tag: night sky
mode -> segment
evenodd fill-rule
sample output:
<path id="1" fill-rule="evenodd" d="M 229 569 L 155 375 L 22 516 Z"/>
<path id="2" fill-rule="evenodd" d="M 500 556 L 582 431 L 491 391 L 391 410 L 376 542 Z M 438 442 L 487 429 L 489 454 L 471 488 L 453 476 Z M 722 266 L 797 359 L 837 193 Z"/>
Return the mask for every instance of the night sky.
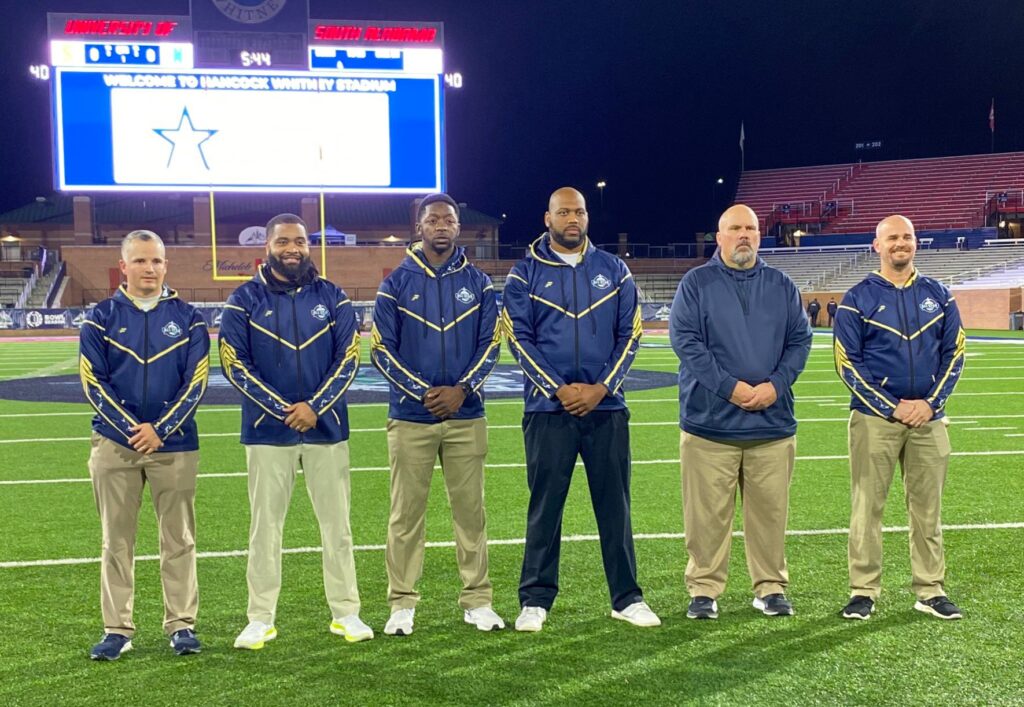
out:
<path id="1" fill-rule="evenodd" d="M 779 2 L 651 1 L 534 2 L 505 0 L 408 2 L 310 1 L 310 16 L 319 19 L 419 20 L 445 22 L 446 70 L 462 72 L 466 86 L 447 92 L 448 187 L 454 197 L 490 214 L 508 214 L 501 240 L 525 242 L 541 231 L 548 193 L 565 183 L 579 187 L 588 197 L 595 240 L 609 243 L 620 230 L 639 243 L 691 242 L 695 231 L 711 228 L 718 211 L 734 193 L 740 162 L 738 140 L 741 119 L 745 124 L 747 169 L 849 161 L 988 152 L 990 100 L 996 99 L 996 151 L 1024 149 L 1024 93 L 1018 89 L 1024 53 L 1024 10 L 1017 1 L 869 0 Z M 0 212 L 52 192 L 48 86 L 29 75 L 28 64 L 47 62 L 45 12 L 189 14 L 188 0 L 3 0 L 4 18 L 0 31 L 0 94 L 4 111 L 0 148 Z M 857 154 L 854 142 L 881 139 L 883 149 Z M 603 213 L 595 182 L 605 180 Z"/>

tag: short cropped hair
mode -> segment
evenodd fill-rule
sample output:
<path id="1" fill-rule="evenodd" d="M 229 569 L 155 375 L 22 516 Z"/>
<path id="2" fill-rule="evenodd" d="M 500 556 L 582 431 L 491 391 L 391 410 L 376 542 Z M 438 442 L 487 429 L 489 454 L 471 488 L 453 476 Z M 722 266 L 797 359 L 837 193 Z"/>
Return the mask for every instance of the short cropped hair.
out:
<path id="1" fill-rule="evenodd" d="M 129 247 L 136 241 L 142 241 L 146 242 L 155 241 L 161 248 L 165 247 L 161 238 L 155 233 L 151 231 L 143 229 L 139 229 L 128 233 L 121 242 L 121 259 L 127 261 L 127 255 Z"/>
<path id="2" fill-rule="evenodd" d="M 424 197 L 420 203 L 417 215 L 417 222 L 422 220 L 429 205 L 435 203 L 444 203 L 450 205 L 454 210 L 457 218 L 460 218 L 460 210 L 456 201 L 446 193 L 433 193 Z"/>
<path id="3" fill-rule="evenodd" d="M 297 215 L 290 213 L 282 213 L 275 216 L 268 221 L 265 229 L 268 242 L 272 236 L 274 228 L 278 225 L 283 224 L 294 224 L 301 225 L 304 231 L 308 234 L 308 227 L 302 218 Z"/>

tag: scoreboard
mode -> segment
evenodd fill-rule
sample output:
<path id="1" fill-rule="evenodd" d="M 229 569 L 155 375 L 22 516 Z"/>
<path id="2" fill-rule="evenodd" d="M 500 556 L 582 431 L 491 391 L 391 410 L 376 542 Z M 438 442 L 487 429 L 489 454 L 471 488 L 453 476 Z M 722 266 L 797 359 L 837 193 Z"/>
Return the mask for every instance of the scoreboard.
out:
<path id="1" fill-rule="evenodd" d="M 405 23 L 309 19 L 305 0 L 192 0 L 191 16 L 49 14 L 55 183 L 58 189 L 76 191 L 212 191 L 376 193 L 426 193 L 445 189 L 443 27 L 438 23 Z"/>

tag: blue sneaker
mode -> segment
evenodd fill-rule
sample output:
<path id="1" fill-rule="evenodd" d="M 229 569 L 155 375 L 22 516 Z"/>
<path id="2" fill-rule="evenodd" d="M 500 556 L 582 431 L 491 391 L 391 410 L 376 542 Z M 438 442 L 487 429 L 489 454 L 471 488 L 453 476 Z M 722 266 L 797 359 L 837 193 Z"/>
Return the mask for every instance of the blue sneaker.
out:
<path id="1" fill-rule="evenodd" d="M 110 661 L 117 660 L 123 653 L 132 649 L 132 643 L 130 638 L 120 634 L 108 633 L 103 636 L 101 641 L 92 647 L 90 654 L 91 660 Z"/>
<path id="2" fill-rule="evenodd" d="M 201 652 L 201 644 L 193 629 L 187 628 L 173 633 L 170 640 L 170 645 L 174 650 L 175 654 L 180 656 L 184 655 L 197 654 Z"/>

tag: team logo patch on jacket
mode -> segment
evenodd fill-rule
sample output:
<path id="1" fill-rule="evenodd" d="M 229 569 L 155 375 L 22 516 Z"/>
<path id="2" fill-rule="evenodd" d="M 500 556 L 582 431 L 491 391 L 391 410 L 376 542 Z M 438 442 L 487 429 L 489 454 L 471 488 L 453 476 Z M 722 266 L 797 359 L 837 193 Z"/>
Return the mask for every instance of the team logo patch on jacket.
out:
<path id="1" fill-rule="evenodd" d="M 596 288 L 600 290 L 604 290 L 608 288 L 612 283 L 607 277 L 602 274 L 598 274 L 597 276 L 592 279 L 591 284 Z"/>
<path id="2" fill-rule="evenodd" d="M 936 312 L 940 307 L 936 301 L 929 297 L 919 304 L 920 309 L 925 312 L 930 314 Z"/>
<path id="3" fill-rule="evenodd" d="M 182 328 L 178 324 L 172 321 L 164 325 L 161 330 L 164 335 L 173 338 L 179 338 L 183 332 Z"/>
<path id="4" fill-rule="evenodd" d="M 329 313 L 326 307 L 322 304 L 319 304 L 311 310 L 312 316 L 319 320 L 323 321 L 327 319 Z"/>
<path id="5" fill-rule="evenodd" d="M 455 293 L 455 298 L 460 302 L 464 304 L 469 304 L 475 300 L 475 295 L 464 286 Z"/>

